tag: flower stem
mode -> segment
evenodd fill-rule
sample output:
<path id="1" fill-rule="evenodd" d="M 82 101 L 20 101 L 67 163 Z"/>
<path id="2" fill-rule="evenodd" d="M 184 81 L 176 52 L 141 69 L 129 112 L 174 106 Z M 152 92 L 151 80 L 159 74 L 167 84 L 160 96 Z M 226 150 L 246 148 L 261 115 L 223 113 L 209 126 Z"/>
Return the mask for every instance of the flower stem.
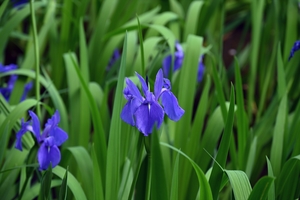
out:
<path id="1" fill-rule="evenodd" d="M 40 71 L 39 67 L 40 63 L 39 58 L 39 48 L 37 32 L 36 25 L 35 15 L 34 4 L 34 0 L 30 0 L 30 5 L 31 19 L 33 35 L 34 46 L 35 58 L 35 65 L 36 77 L 35 81 L 36 93 L 36 98 L 39 102 L 40 98 L 40 90 L 39 77 Z M 37 113 L 38 117 L 42 117 L 41 116 L 40 106 L 38 102 L 37 105 Z"/>

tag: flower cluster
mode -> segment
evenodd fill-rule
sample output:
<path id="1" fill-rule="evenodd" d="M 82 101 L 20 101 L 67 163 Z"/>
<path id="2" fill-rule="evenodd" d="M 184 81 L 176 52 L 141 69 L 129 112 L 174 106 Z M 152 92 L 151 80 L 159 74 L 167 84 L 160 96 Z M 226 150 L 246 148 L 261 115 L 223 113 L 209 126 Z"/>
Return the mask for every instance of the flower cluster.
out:
<path id="1" fill-rule="evenodd" d="M 181 68 L 182 64 L 183 64 L 184 54 L 183 50 L 181 46 L 177 41 L 175 45 L 174 63 L 173 72 L 174 72 Z M 168 77 L 171 67 L 172 60 L 172 56 L 170 55 L 169 55 L 165 57 L 162 64 L 163 66 L 164 76 L 167 77 Z M 198 82 L 200 82 L 202 81 L 205 69 L 205 67 L 203 63 L 203 56 L 204 55 L 200 56 L 198 66 L 197 78 Z"/>
<path id="2" fill-rule="evenodd" d="M 157 73 L 154 88 L 154 93 L 150 92 L 150 89 L 145 81 L 142 76 L 137 73 L 136 74 L 138 77 L 141 84 L 144 96 L 142 96 L 138 88 L 130 79 L 126 78 L 126 86 L 123 92 L 124 96 L 128 101 L 124 107 L 121 113 L 121 119 L 132 126 L 136 126 L 140 132 L 147 136 L 151 133 L 155 124 L 159 128 L 163 121 L 164 116 L 165 112 L 172 121 L 178 121 L 182 116 L 184 114 L 184 110 L 179 106 L 177 99 L 171 91 L 171 85 L 169 80 L 163 77 L 163 73 L 161 69 Z M 162 107 L 159 102 L 160 98 Z"/>
<path id="3" fill-rule="evenodd" d="M 293 46 L 291 50 L 290 55 L 288 59 L 289 61 L 294 55 L 294 53 L 300 49 L 300 40 L 298 41 L 296 41 Z"/>
<path id="4" fill-rule="evenodd" d="M 15 83 L 17 80 L 18 76 L 16 75 L 11 75 L 9 78 L 8 82 L 6 83 L 6 87 L 0 87 L 0 92 L 4 97 L 7 100 L 5 101 L 9 101 L 10 97 L 14 87 Z M 3 73 L 8 72 L 14 70 L 18 68 L 17 65 L 12 64 L 5 66 L 4 67 L 1 63 L 0 66 L 0 73 Z M 26 97 L 28 93 L 32 88 L 33 84 L 31 81 L 24 86 L 24 90 L 21 99 L 21 101 L 25 100 Z"/>
<path id="5" fill-rule="evenodd" d="M 37 116 L 34 112 L 30 111 L 29 110 L 29 114 L 32 120 L 26 122 L 22 119 L 20 131 L 16 134 L 17 139 L 16 143 L 15 148 L 22 151 L 22 136 L 28 131 L 33 133 L 37 141 L 40 145 L 38 152 L 37 158 L 40 166 L 39 169 L 42 170 L 46 170 L 49 166 L 51 162 L 53 169 L 59 163 L 61 159 L 61 155 L 58 146 L 62 145 L 68 138 L 67 133 L 58 126 L 60 120 L 60 116 L 58 111 L 55 112 L 53 116 L 49 119 L 45 125 L 44 131 L 40 135 L 40 122 Z"/>

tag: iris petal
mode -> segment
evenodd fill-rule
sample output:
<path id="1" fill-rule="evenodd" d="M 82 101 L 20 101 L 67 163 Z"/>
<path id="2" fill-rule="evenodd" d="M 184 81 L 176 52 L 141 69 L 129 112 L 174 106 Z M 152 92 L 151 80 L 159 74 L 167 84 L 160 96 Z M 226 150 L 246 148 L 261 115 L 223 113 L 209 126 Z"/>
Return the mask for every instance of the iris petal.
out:
<path id="1" fill-rule="evenodd" d="M 133 100 L 129 100 L 125 105 L 121 113 L 121 119 L 127 123 L 133 126 L 135 126 L 134 115 L 134 113 L 138 107 L 141 103 L 136 99 L 131 99 Z"/>
<path id="2" fill-rule="evenodd" d="M 61 155 L 59 150 L 57 146 L 54 145 L 49 147 L 49 146 L 46 145 L 46 143 L 43 143 L 40 147 L 38 151 L 38 161 L 40 166 L 40 170 L 46 170 L 49 166 L 51 161 L 51 163 L 53 168 L 56 166 L 57 166 L 61 159 Z"/>
<path id="3" fill-rule="evenodd" d="M 48 167 L 50 163 L 50 159 L 48 153 L 49 155 L 48 148 L 45 143 L 42 143 L 38 151 L 38 161 L 40 166 L 40 170 L 46 170 Z"/>
<path id="4" fill-rule="evenodd" d="M 164 110 L 170 119 L 174 121 L 178 121 L 181 118 L 185 111 L 179 106 L 177 98 L 175 97 L 173 93 L 167 90 L 161 94 L 162 105 L 164 106 Z"/>
<path id="5" fill-rule="evenodd" d="M 172 57 L 173 56 L 169 55 L 165 57 L 162 64 L 163 66 L 163 70 L 165 78 L 166 77 L 168 77 L 171 66 L 172 61 Z"/>
<path id="6" fill-rule="evenodd" d="M 126 81 L 127 87 L 132 96 L 136 98 L 141 102 L 143 101 L 143 98 L 140 92 L 136 86 L 130 79 L 126 78 Z"/>
<path id="7" fill-rule="evenodd" d="M 63 143 L 68 139 L 68 135 L 65 131 L 58 127 L 53 128 L 55 129 L 51 129 L 50 133 L 48 134 L 54 138 L 54 145 L 59 146 L 63 144 L 61 143 Z"/>
<path id="8" fill-rule="evenodd" d="M 28 83 L 24 86 L 24 90 L 21 98 L 21 101 L 24 101 L 26 99 L 28 92 L 32 89 L 33 83 L 34 82 L 30 82 Z"/>
<path id="9" fill-rule="evenodd" d="M 136 74 L 138 77 L 142 86 L 143 93 L 146 94 L 147 90 L 148 92 L 148 87 L 144 79 L 141 75 L 136 72 Z"/>
<path id="10" fill-rule="evenodd" d="M 29 112 L 30 117 L 31 115 L 32 121 L 32 129 L 34 130 L 32 130 L 35 136 L 39 143 L 42 139 L 40 133 L 40 124 L 39 120 L 37 116 L 34 112 L 30 111 Z"/>
<path id="11" fill-rule="evenodd" d="M 16 143 L 15 148 L 21 151 L 22 151 L 22 136 L 28 131 L 28 127 L 30 123 L 30 121 L 26 122 L 25 123 L 23 119 L 22 118 L 21 125 L 21 129 L 17 132 L 16 136 L 17 140 Z"/>
<path id="12" fill-rule="evenodd" d="M 164 112 L 161 106 L 156 102 L 152 102 L 152 103 L 149 107 L 149 104 L 143 104 L 140 106 L 139 106 L 134 115 L 135 115 L 136 126 L 140 132 L 141 132 L 146 136 L 147 136 L 151 133 L 154 126 L 155 125 L 156 125 L 158 129 L 162 123 L 164 114 Z"/>
<path id="13" fill-rule="evenodd" d="M 158 99 L 160 94 L 163 86 L 163 74 L 162 69 L 160 69 L 157 74 L 156 77 L 154 89 L 154 94 L 156 98 L 157 101 Z"/>
<path id="14" fill-rule="evenodd" d="M 0 73 L 8 72 L 12 70 L 17 69 L 17 65 L 12 64 L 8 65 L 5 66 L 0 63 Z"/>

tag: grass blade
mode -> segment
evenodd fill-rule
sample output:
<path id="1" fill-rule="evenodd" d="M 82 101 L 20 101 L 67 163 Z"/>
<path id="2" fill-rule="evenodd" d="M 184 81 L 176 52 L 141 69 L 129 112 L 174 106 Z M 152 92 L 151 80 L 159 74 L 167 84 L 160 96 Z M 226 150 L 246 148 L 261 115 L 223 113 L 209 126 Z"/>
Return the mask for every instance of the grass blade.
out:
<path id="1" fill-rule="evenodd" d="M 275 125 L 273 138 L 272 143 L 270 156 L 270 160 L 272 164 L 274 172 L 275 177 L 279 174 L 281 168 L 282 160 L 283 147 L 285 128 L 286 119 L 287 107 L 287 94 L 284 94 L 284 95 L 281 100 L 278 111 Z"/>
<path id="2" fill-rule="evenodd" d="M 122 109 L 123 95 L 123 91 L 125 75 L 126 65 L 127 43 L 127 34 L 126 32 L 123 47 L 123 51 L 121 61 L 120 69 L 119 73 L 117 86 L 114 103 L 113 109 L 112 120 L 110 126 L 110 135 L 108 143 L 107 156 L 107 169 L 106 173 L 107 175 L 106 182 L 106 186 L 105 199 L 118 199 L 118 194 L 119 188 L 121 159 L 123 160 L 124 158 L 120 158 L 120 152 L 121 124 L 122 126 L 120 115 Z"/>
<path id="3" fill-rule="evenodd" d="M 217 199 L 221 182 L 218 180 L 221 180 L 223 175 L 222 169 L 219 167 L 217 163 L 223 168 L 225 167 L 231 138 L 231 134 L 233 125 L 234 113 L 235 101 L 235 97 L 234 88 L 232 84 L 231 88 L 230 103 L 229 112 L 226 120 L 224 132 L 221 141 L 220 145 L 216 159 L 216 161 L 213 166 L 212 172 L 209 181 L 210 185 L 212 189 L 212 192 L 214 199 Z"/>

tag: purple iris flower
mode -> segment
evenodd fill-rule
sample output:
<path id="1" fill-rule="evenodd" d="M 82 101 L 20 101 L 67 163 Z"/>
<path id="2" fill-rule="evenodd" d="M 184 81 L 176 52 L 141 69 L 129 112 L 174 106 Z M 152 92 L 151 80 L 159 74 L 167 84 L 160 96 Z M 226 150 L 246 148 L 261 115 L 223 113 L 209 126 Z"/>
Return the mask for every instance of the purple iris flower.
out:
<path id="1" fill-rule="evenodd" d="M 31 120 L 26 122 L 22 119 L 21 123 L 21 127 L 20 131 L 16 134 L 17 139 L 16 143 L 15 148 L 22 151 L 22 136 L 28 131 L 32 132 L 36 138 L 38 143 L 40 144 L 40 149 L 39 147 L 37 158 L 40 166 L 39 169 L 42 170 L 46 170 L 49 166 L 51 162 L 53 168 L 58 165 L 61 159 L 61 154 L 58 146 L 62 145 L 68 138 L 67 133 L 58 126 L 60 120 L 60 116 L 58 111 L 55 112 L 53 116 L 49 119 L 45 125 L 44 131 L 40 135 L 40 122 L 37 116 L 33 111 L 29 111 L 29 115 L 31 116 Z"/>
<path id="2" fill-rule="evenodd" d="M 5 101 L 9 101 L 9 99 L 13 90 L 15 83 L 17 80 L 18 76 L 16 75 L 11 75 L 9 78 L 8 83 L 7 81 L 6 87 L 0 88 L 0 92 L 4 97 L 7 100 Z M 12 70 L 14 70 L 18 68 L 17 65 L 12 64 L 5 66 L 4 67 L 1 63 L 0 65 L 0 73 L 3 73 L 8 72 Z M 25 100 L 25 99 L 27 96 L 28 92 L 32 89 L 33 84 L 31 81 L 24 86 L 24 90 L 21 99 L 21 101 Z"/>
<path id="3" fill-rule="evenodd" d="M 184 54 L 183 50 L 180 44 L 176 40 L 175 49 L 176 49 L 175 52 L 174 65 L 173 72 L 177 71 L 180 67 L 181 68 L 183 62 Z M 171 70 L 172 57 L 173 56 L 169 55 L 163 60 L 163 67 L 164 75 L 166 78 L 169 74 L 170 68 Z"/>
<path id="4" fill-rule="evenodd" d="M 176 50 L 174 56 L 175 56 L 174 61 L 174 65 L 173 72 L 174 72 L 181 68 L 181 67 L 183 63 L 184 54 L 183 50 L 181 46 L 177 41 L 175 45 Z M 171 69 L 172 57 L 173 56 L 169 55 L 168 56 L 164 58 L 162 65 L 163 65 L 164 76 L 167 77 L 168 77 L 170 69 Z M 201 55 L 199 60 L 198 67 L 198 73 L 197 78 L 198 82 L 200 82 L 202 81 L 205 69 L 205 67 L 203 63 L 203 55 Z"/>
<path id="5" fill-rule="evenodd" d="M 164 116 L 165 112 L 172 121 L 178 121 L 182 116 L 184 114 L 184 110 L 179 106 L 177 99 L 171 91 L 171 85 L 169 80 L 163 77 L 163 72 L 161 68 L 157 73 L 154 88 L 154 93 L 151 92 L 142 76 L 136 73 L 142 86 L 142 89 L 144 96 L 142 96 L 138 88 L 130 79 L 126 78 L 126 86 L 123 92 L 124 96 L 128 101 L 125 105 L 121 113 L 121 119 L 132 126 L 136 126 L 140 132 L 147 136 L 151 133 L 155 123 L 158 129 L 163 121 Z M 162 106 L 158 103 L 160 98 Z"/>
<path id="6" fill-rule="evenodd" d="M 289 61 L 294 55 L 294 53 L 300 49 L 300 40 L 299 40 L 295 42 L 291 50 L 290 55 L 288 59 Z"/>

